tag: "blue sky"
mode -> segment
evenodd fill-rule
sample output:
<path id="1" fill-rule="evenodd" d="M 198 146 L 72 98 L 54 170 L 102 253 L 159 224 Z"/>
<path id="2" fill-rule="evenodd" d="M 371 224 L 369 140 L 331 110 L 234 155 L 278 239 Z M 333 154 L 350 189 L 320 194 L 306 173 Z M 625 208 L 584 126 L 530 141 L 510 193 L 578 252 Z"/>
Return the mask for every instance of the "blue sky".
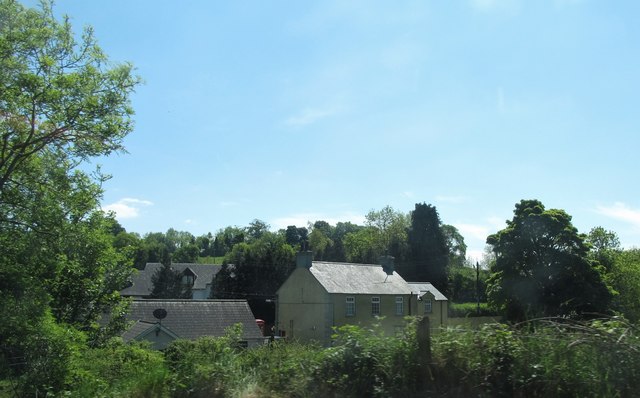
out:
<path id="1" fill-rule="evenodd" d="M 625 247 L 640 246 L 639 126 L 640 60 L 639 2 L 631 1 L 560 0 L 379 1 L 230 1 L 56 1 L 56 14 L 69 14 L 76 29 L 91 24 L 102 47 L 114 62 L 131 61 L 145 82 L 133 97 L 136 127 L 125 143 L 129 153 L 98 160 L 113 178 L 105 184 L 103 208 L 114 210 L 126 230 L 142 233 L 164 231 L 171 227 L 198 235 L 231 225 L 245 226 L 257 217 L 276 229 L 317 220 L 362 222 L 367 211 L 388 205 L 407 213 L 418 201 L 436 205 L 443 222 L 459 228 L 473 257 L 482 252 L 486 236 L 504 227 L 518 200 L 539 198 L 547 207 L 567 210 L 581 233 L 597 226 L 616 231 Z"/>

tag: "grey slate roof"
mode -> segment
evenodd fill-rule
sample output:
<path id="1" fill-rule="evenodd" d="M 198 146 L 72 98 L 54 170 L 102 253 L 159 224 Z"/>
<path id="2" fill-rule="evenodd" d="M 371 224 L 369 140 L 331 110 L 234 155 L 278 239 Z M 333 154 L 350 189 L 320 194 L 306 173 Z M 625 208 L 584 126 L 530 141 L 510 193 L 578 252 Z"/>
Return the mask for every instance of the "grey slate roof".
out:
<path id="1" fill-rule="evenodd" d="M 327 262 L 314 261 L 309 269 L 312 274 L 329 293 L 360 294 L 409 294 L 411 290 L 404 279 L 396 272 L 394 271 L 392 275 L 387 275 L 380 265 Z"/>
<path id="2" fill-rule="evenodd" d="M 246 300 L 163 300 L 150 299 L 132 301 L 127 319 L 136 322 L 123 334 L 123 338 L 134 338 L 149 328 L 151 324 L 159 322 L 153 315 L 153 310 L 161 308 L 167 310 L 167 316 L 162 321 L 162 326 L 168 329 L 180 338 L 187 339 L 194 339 L 204 336 L 212 336 L 216 337 L 223 336 L 226 329 L 237 323 L 243 323 L 243 338 L 247 340 L 259 339 L 263 338 L 260 330 Z"/>
<path id="3" fill-rule="evenodd" d="M 139 271 L 132 278 L 132 286 L 126 288 L 121 291 L 121 295 L 125 296 L 146 297 L 150 295 L 153 289 L 152 276 L 162 267 L 162 263 L 147 263 L 144 269 Z M 174 263 L 170 266 L 175 270 L 182 272 L 188 268 L 191 269 L 196 276 L 192 290 L 206 290 L 207 284 L 211 284 L 213 278 L 221 268 L 222 265 L 185 263 Z"/>
<path id="4" fill-rule="evenodd" d="M 121 336 L 125 342 L 127 342 L 136 339 L 137 337 L 145 335 L 151 331 L 156 331 L 154 330 L 161 329 L 165 333 L 170 335 L 175 338 L 178 338 L 178 336 L 163 325 L 156 322 L 136 321 L 133 325 L 126 330 Z"/>
<path id="5" fill-rule="evenodd" d="M 422 296 L 425 292 L 429 292 L 434 295 L 435 301 L 445 301 L 448 299 L 429 282 L 408 282 L 409 287 L 410 286 L 413 293 L 419 295 L 417 296 Z"/>

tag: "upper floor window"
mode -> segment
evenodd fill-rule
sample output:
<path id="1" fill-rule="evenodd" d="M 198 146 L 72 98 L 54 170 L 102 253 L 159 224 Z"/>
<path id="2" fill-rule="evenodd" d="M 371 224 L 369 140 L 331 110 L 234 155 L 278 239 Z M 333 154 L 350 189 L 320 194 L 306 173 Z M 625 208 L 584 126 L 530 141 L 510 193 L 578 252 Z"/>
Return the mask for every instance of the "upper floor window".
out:
<path id="1" fill-rule="evenodd" d="M 371 300 L 371 312 L 373 316 L 377 316 L 380 315 L 380 297 L 372 297 Z"/>
<path id="2" fill-rule="evenodd" d="M 432 304 L 432 300 L 430 298 L 426 298 L 425 300 L 424 298 L 424 309 L 425 313 L 432 313 L 433 308 Z"/>
<path id="3" fill-rule="evenodd" d="M 355 297 L 346 297 L 345 307 L 346 313 L 345 311 L 346 316 L 355 316 L 355 309 L 356 311 L 355 304 Z"/>
<path id="4" fill-rule="evenodd" d="M 395 311 L 396 315 L 400 316 L 404 315 L 404 298 L 402 297 L 396 297 L 395 300 Z"/>
<path id="5" fill-rule="evenodd" d="M 193 286 L 194 284 L 195 279 L 193 274 L 189 273 L 184 273 L 182 276 L 182 284 L 185 286 Z"/>

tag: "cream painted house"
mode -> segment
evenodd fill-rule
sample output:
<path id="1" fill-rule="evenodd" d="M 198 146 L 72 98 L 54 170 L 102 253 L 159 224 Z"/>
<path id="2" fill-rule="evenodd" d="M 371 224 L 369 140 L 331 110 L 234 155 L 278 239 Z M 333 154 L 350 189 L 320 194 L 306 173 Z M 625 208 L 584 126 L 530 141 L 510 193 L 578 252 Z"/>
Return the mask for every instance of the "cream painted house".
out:
<path id="1" fill-rule="evenodd" d="M 413 286 L 405 281 L 393 268 L 393 257 L 380 258 L 386 265 L 343 263 L 312 261 L 311 252 L 299 253 L 297 267 L 277 292 L 277 328 L 285 337 L 302 341 L 315 341 L 325 345 L 329 344 L 335 327 L 349 324 L 368 326 L 378 323 L 386 335 L 393 335 L 404 329 L 406 322 L 405 317 L 410 315 L 429 316 L 433 328 L 446 324 L 447 316 L 447 299 L 429 283 L 417 283 Z"/>

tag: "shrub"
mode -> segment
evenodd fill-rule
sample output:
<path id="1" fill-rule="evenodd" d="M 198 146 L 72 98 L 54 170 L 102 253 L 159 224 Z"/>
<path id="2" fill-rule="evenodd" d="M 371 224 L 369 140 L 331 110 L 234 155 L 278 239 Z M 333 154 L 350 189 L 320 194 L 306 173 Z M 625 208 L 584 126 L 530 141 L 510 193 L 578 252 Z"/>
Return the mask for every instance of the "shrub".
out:
<path id="1" fill-rule="evenodd" d="M 242 335 L 242 326 L 238 324 L 226 332 L 225 337 L 204 337 L 194 341 L 182 340 L 177 340 L 171 343 L 165 351 L 165 357 L 171 373 L 170 388 L 173 397 L 229 397 L 233 391 L 250 382 L 243 374 L 239 357 L 241 351 L 237 343 Z"/>
<path id="2" fill-rule="evenodd" d="M 112 339 L 102 348 L 86 349 L 75 361 L 73 382 L 66 396 L 77 397 L 159 397 L 168 396 L 165 387 L 168 375 L 161 352 L 150 349 L 147 343 L 134 343 L 126 344 L 120 339 Z"/>
<path id="3" fill-rule="evenodd" d="M 480 311 L 478 314 L 478 304 L 475 302 L 468 302 L 464 303 L 450 303 L 448 313 L 449 317 L 465 317 L 488 316 L 498 316 L 498 313 L 486 303 L 480 303 Z"/>
<path id="4" fill-rule="evenodd" d="M 412 322 L 401 336 L 394 337 L 384 336 L 377 327 L 370 329 L 365 329 L 352 325 L 343 326 L 337 329 L 334 338 L 334 345 L 323 352 L 322 360 L 314 373 L 314 384 L 323 396 L 357 397 L 366 396 L 395 396 L 415 391 L 419 385 L 419 374 L 415 336 L 415 326 Z"/>
<path id="5" fill-rule="evenodd" d="M 481 330 L 450 329 L 434 336 L 432 343 L 435 374 L 434 379 L 440 391 L 455 392 L 462 396 L 514 396 L 521 397 L 566 396 L 570 397 L 633 396 L 640 386 L 640 340 L 634 327 L 619 320 L 599 320 L 580 323 L 564 320 L 547 320 L 514 327 L 498 324 L 485 325 Z"/>

